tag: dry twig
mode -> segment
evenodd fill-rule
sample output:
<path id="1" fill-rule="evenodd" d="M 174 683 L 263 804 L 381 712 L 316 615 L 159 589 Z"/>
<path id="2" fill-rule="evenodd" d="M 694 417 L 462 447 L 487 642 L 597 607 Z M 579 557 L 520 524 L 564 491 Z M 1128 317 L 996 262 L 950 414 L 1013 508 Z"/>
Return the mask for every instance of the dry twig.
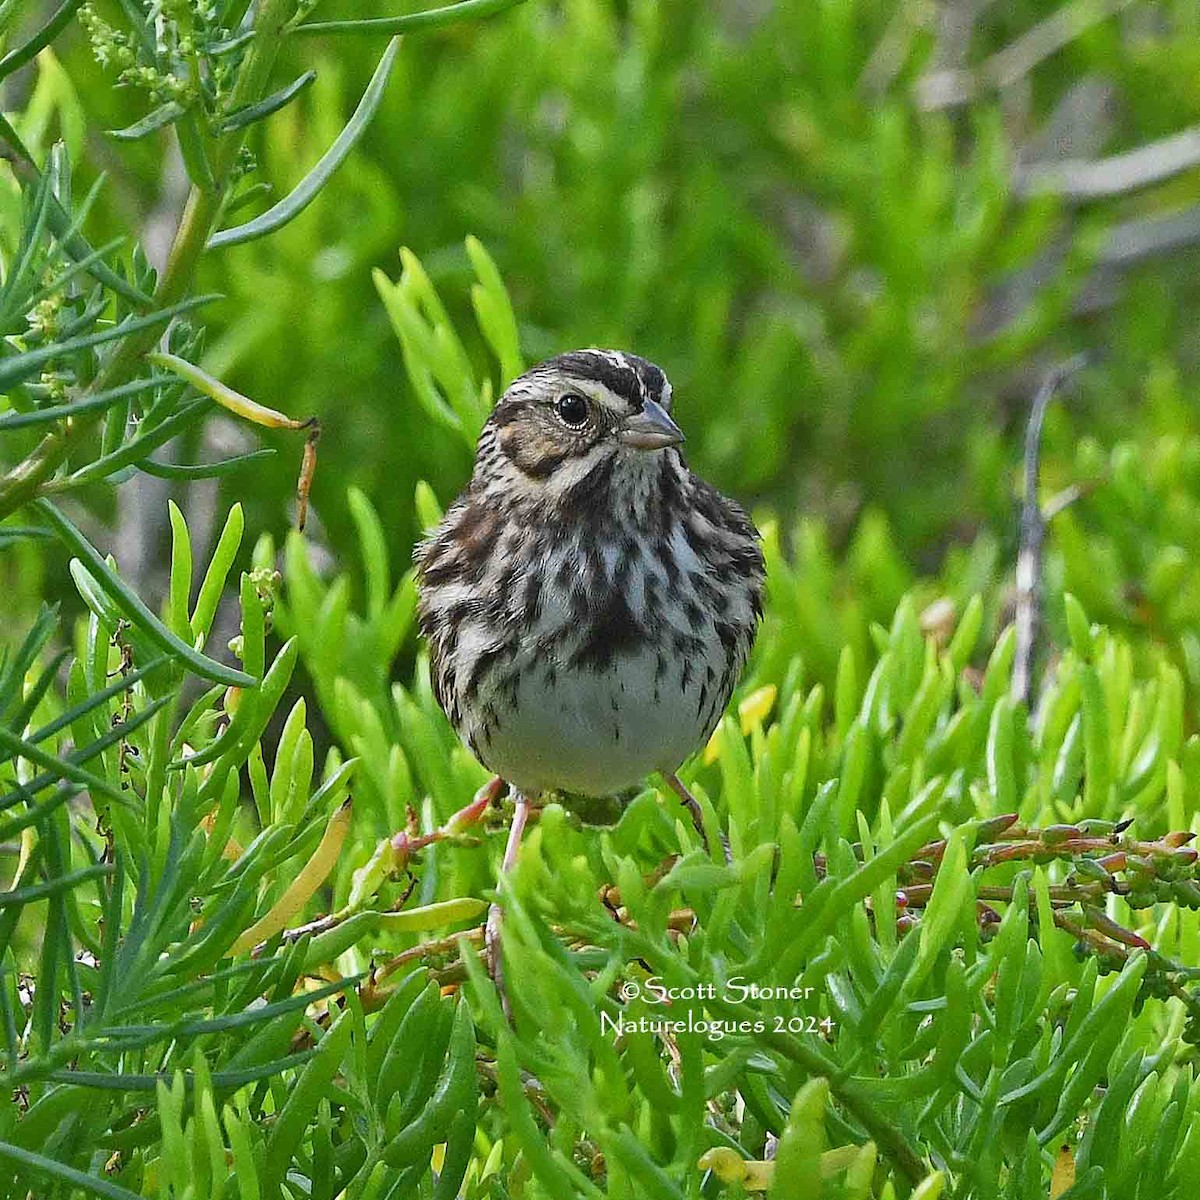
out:
<path id="1" fill-rule="evenodd" d="M 1020 544 L 1016 573 L 1017 597 L 1015 621 L 1016 631 L 1016 649 L 1011 687 L 1013 701 L 1026 702 L 1029 697 L 1033 659 L 1040 616 L 1040 596 L 1046 514 L 1039 503 L 1038 490 L 1042 428 L 1048 405 L 1067 379 L 1084 365 L 1085 355 L 1079 355 L 1057 365 L 1047 373 L 1035 397 L 1026 430 L 1024 453 L 1024 495 L 1020 523 Z"/>

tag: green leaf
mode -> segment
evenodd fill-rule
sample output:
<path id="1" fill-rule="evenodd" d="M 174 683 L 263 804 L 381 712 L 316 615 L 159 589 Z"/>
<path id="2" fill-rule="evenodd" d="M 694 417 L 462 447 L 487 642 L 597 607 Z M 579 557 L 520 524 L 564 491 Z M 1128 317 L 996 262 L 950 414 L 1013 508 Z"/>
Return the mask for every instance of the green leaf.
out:
<path id="1" fill-rule="evenodd" d="M 443 510 L 431 486 L 424 480 L 419 480 L 415 489 L 414 507 L 420 527 L 424 533 L 431 530 L 443 519 Z"/>
<path id="2" fill-rule="evenodd" d="M 277 452 L 273 449 L 265 448 L 211 463 L 187 465 L 160 463 L 150 459 L 142 459 L 136 463 L 137 469 L 156 478 L 189 480 L 219 478 L 232 474 L 251 463 L 274 457 Z"/>
<path id="3" fill-rule="evenodd" d="M 48 193 L 46 204 L 46 221 L 69 257 L 77 263 L 94 258 L 95 252 L 77 228 L 78 218 L 74 219 L 52 193 Z M 130 284 L 102 261 L 93 261 L 87 271 L 100 283 L 138 308 L 145 308 L 154 304 L 153 298 Z M 28 157 L 11 126 L 0 113 L 0 135 Z M 43 178 L 29 161 L 25 170 L 37 181 Z"/>
<path id="4" fill-rule="evenodd" d="M 57 292 L 65 291 L 70 283 L 80 275 L 89 273 L 92 268 L 102 262 L 103 257 L 115 251 L 125 243 L 125 238 L 119 236 L 102 245 L 76 261 L 58 275 L 48 276 L 42 286 L 25 298 L 25 304 L 31 307 Z M 76 217 L 77 226 L 82 220 L 84 213 L 82 205 Z"/>
<path id="5" fill-rule="evenodd" d="M 524 361 L 521 354 L 518 327 L 508 294 L 496 265 L 484 246 L 477 238 L 471 236 L 466 239 L 467 252 L 480 283 L 471 289 L 472 301 L 481 329 L 500 362 L 502 388 L 524 371 Z"/>
<path id="6" fill-rule="evenodd" d="M 221 133 L 227 133 L 242 129 L 275 113 L 308 88 L 316 79 L 316 71 L 309 70 L 288 85 L 255 104 L 249 104 L 233 110 L 219 121 L 217 127 Z"/>
<path id="7" fill-rule="evenodd" d="M 164 325 L 175 317 L 195 310 L 219 298 L 216 294 L 206 294 L 186 300 L 149 314 L 128 319 L 110 328 L 42 346 L 5 359 L 0 359 L 0 392 L 8 391 L 40 370 L 51 361 L 71 355 L 81 350 L 124 338 L 139 331 Z"/>
<path id="8" fill-rule="evenodd" d="M 403 349 L 406 370 L 417 399 L 430 417 L 447 428 L 459 434 L 467 434 L 462 418 L 444 399 L 436 383 L 425 343 L 429 341 L 429 333 L 406 286 L 406 278 L 394 284 L 381 269 L 376 268 L 371 275 Z"/>
<path id="9" fill-rule="evenodd" d="M 1074 650 L 1085 663 L 1091 661 L 1094 649 L 1094 643 L 1089 622 L 1083 607 L 1079 600 L 1071 592 L 1063 595 L 1064 606 L 1070 639 Z"/>
<path id="10" fill-rule="evenodd" d="M 76 417 L 88 412 L 106 409 L 123 400 L 147 390 L 176 380 L 169 376 L 152 376 L 70 402 L 30 411 L 25 413 L 11 412 L 0 416 L 0 434 L 12 429 L 34 427 Z"/>
<path id="11" fill-rule="evenodd" d="M 174 501 L 168 499 L 168 513 L 172 536 L 172 541 L 167 610 L 170 630 L 180 641 L 191 636 L 189 618 L 192 569 L 192 551 L 190 534 L 182 513 Z"/>
<path id="12" fill-rule="evenodd" d="M 176 1022 L 156 1025 L 110 1025 L 101 1027 L 92 1031 L 100 1037 L 125 1040 L 137 1046 L 145 1046 L 179 1037 L 198 1036 L 263 1024 L 282 1014 L 301 1011 L 310 1004 L 353 987 L 367 977 L 368 972 L 364 971 L 268 1004 L 210 1018 L 185 1017 Z"/>
<path id="13" fill-rule="evenodd" d="M 0 892 L 0 908 L 22 905 L 51 896 L 58 895 L 92 879 L 113 874 L 115 870 L 114 864 L 99 863 L 42 883 L 13 890 Z"/>
<path id="14" fill-rule="evenodd" d="M 50 531 L 37 527 L 13 525 L 0 525 L 0 549 L 24 540 L 36 540 L 52 538 Z"/>
<path id="15" fill-rule="evenodd" d="M 142 1200 L 138 1194 L 101 1177 L 89 1175 L 49 1158 L 0 1140 L 0 1157 L 13 1161 L 37 1173 L 109 1200 Z"/>
<path id="16" fill-rule="evenodd" d="M 265 1160 L 271 1172 L 277 1179 L 283 1176 L 313 1117 L 320 1099 L 327 1091 L 349 1047 L 352 1025 L 350 1010 L 344 1010 L 321 1039 L 314 1055 L 288 1093 L 288 1097 L 273 1126 L 266 1148 Z"/>
<path id="17" fill-rule="evenodd" d="M 224 758 L 230 768 L 244 762 L 253 745 L 261 736 L 281 700 L 294 670 L 299 653 L 298 639 L 294 636 L 281 647 L 269 669 L 265 670 L 258 687 L 241 697 L 232 719 L 218 738 L 202 749 L 172 765 L 178 768 L 189 764 L 194 768 Z M 203 787 L 203 793 L 215 785 L 220 771 L 210 774 Z M 244 634 L 244 643 L 252 639 Z M 259 669 L 256 660 L 252 669 Z"/>
<path id="18" fill-rule="evenodd" d="M 378 620 L 382 614 L 390 594 L 390 574 L 386 537 L 375 509 L 362 489 L 353 486 L 348 489 L 347 498 L 360 543 L 362 560 L 366 577 L 367 603 L 367 614 L 372 621 Z"/>
<path id="19" fill-rule="evenodd" d="M 770 971 L 772 979 L 793 980 L 799 975 L 801 967 L 812 947 L 831 930 L 838 921 L 847 915 L 852 905 L 871 893 L 881 882 L 894 874 L 897 868 L 925 843 L 937 827 L 937 814 L 930 814 L 917 821 L 897 836 L 895 841 L 859 867 L 850 875 L 829 886 L 833 881 L 827 877 L 818 887 L 822 889 L 828 888 L 828 898 L 806 923 L 800 936 L 786 947 L 767 947 L 759 956 L 760 960 L 745 969 L 753 975 L 753 970 Z M 809 899 L 810 906 L 815 908 L 815 893 Z"/>
<path id="20" fill-rule="evenodd" d="M 34 623 L 26 635 L 13 660 L 9 663 L 0 658 L 3 669 L 0 673 L 0 714 L 6 713 L 12 704 L 19 700 L 26 675 L 55 632 L 58 624 L 58 607 L 43 604 Z"/>
<path id="21" fill-rule="evenodd" d="M 917 961 L 909 977 L 908 993 L 923 980 L 940 954 L 949 944 L 955 932 L 971 912 L 974 901 L 974 889 L 967 865 L 970 847 L 967 843 L 970 827 L 960 826 L 950 836 L 919 931 L 920 945 Z"/>
<path id="22" fill-rule="evenodd" d="M 976 594 L 971 597 L 954 633 L 946 652 L 956 674 L 966 666 L 978 642 L 983 620 L 983 604 L 981 595 Z"/>
<path id="23" fill-rule="evenodd" d="M 173 1072 L 161 1072 L 146 1074 L 130 1072 L 108 1073 L 65 1069 L 52 1072 L 47 1077 L 52 1081 L 105 1091 L 121 1092 L 142 1091 L 154 1091 L 159 1083 L 169 1084 L 175 1076 Z M 276 1060 L 232 1071 L 214 1071 L 211 1075 L 212 1087 L 224 1090 L 235 1090 L 248 1084 L 273 1077 L 307 1064 L 317 1051 L 307 1050 L 285 1056 Z M 184 1087 L 191 1087 L 195 1082 L 195 1076 L 190 1072 L 182 1072 Z"/>
<path id="24" fill-rule="evenodd" d="M 1112 791 L 1112 746 L 1108 716 L 1103 687 L 1097 668 L 1089 663 L 1083 667 L 1081 676 L 1085 774 L 1084 809 L 1088 816 L 1105 818 L 1112 817 L 1109 804 Z"/>
<path id="25" fill-rule="evenodd" d="M 844 645 L 839 654 L 835 687 L 835 727 L 840 738 L 845 738 L 858 710 L 860 695 L 858 688 L 857 667 L 853 651 L 849 645 Z"/>
<path id="26" fill-rule="evenodd" d="M 260 1200 L 261 1193 L 258 1175 L 258 1169 L 252 1143 L 245 1125 L 231 1106 L 223 1108 L 222 1119 L 226 1129 L 233 1161 L 233 1174 L 239 1189 L 241 1200 Z"/>
<path id="27" fill-rule="evenodd" d="M 53 773 L 55 777 L 65 779 L 119 804 L 127 804 L 128 798 L 102 778 L 65 759 L 42 750 L 0 725 L 0 748 L 9 752 L 10 756 L 23 758 Z M 0 836 L 9 836 L 10 822 L 0 828 Z"/>
<path id="28" fill-rule="evenodd" d="M 104 455 L 70 475 L 58 486 L 58 490 L 69 490 L 90 482 L 111 477 L 123 470 L 137 464 L 152 450 L 168 441 L 201 418 L 208 411 L 209 401 L 205 397 L 183 405 L 165 419 L 158 422 L 152 421 L 153 412 L 142 424 L 151 426 L 149 431 L 126 442 L 118 449 Z"/>
<path id="29" fill-rule="evenodd" d="M 496 1060 L 501 1102 L 510 1127 L 534 1173 L 549 1195 L 565 1199 L 581 1194 L 592 1200 L 601 1200 L 604 1194 L 552 1145 L 534 1121 L 520 1076 L 513 1036 L 507 1029 L 502 1029 L 498 1040 Z"/>
<path id="30" fill-rule="evenodd" d="M 995 803 L 994 812 L 1007 813 L 1017 811 L 1021 798 L 1021 791 L 1014 754 L 1016 714 L 1011 700 L 1003 696 L 993 708 L 988 730 L 985 753 L 987 781 Z"/>
<path id="31" fill-rule="evenodd" d="M 0 81 L 34 59 L 41 50 L 52 42 L 68 25 L 77 10 L 81 7 L 83 0 L 67 0 L 55 11 L 45 25 L 22 44 L 5 55 L 0 61 Z"/>
<path id="32" fill-rule="evenodd" d="M 779 1138 L 775 1162 L 775 1172 L 771 1194 L 773 1200 L 819 1200 L 822 1194 L 820 1158 L 828 1145 L 824 1119 L 824 1113 L 829 1094 L 829 1084 L 825 1078 L 810 1079 L 794 1097 L 787 1123 Z"/>
<path id="33" fill-rule="evenodd" d="M 7 723 L 13 728 L 23 728 L 37 708 L 57 678 L 58 672 L 63 663 L 70 655 L 70 651 L 64 648 L 53 655 L 49 663 L 40 669 L 40 674 L 26 687 L 24 696 L 20 704 L 9 718 Z M 0 755 L 0 762 L 4 757 Z"/>
<path id="34" fill-rule="evenodd" d="M 230 510 L 200 587 L 190 624 L 192 642 L 201 637 L 207 637 L 228 576 L 241 543 L 244 530 L 244 516 L 241 504 L 235 503 Z"/>
<path id="35" fill-rule="evenodd" d="M 64 758 L 55 757 L 54 762 L 64 762 L 74 767 L 79 767 L 122 740 L 147 722 L 171 699 L 165 695 L 130 717 L 129 721 L 120 721 L 110 726 L 103 735 L 86 745 L 75 749 Z M 62 776 L 62 772 L 48 762 L 41 764 L 49 768 L 48 773 L 20 785 L 12 791 L 0 797 L 0 812 L 49 786 Z M 121 794 L 121 803 L 127 803 L 130 797 Z M 4 757 L 13 757 L 15 752 L 10 750 Z"/>
<path id="36" fill-rule="evenodd" d="M 179 120 L 188 111 L 176 101 L 168 101 L 154 110 L 138 121 L 122 129 L 106 131 L 108 136 L 118 141 L 129 142 L 138 140 Z"/>
<path id="37" fill-rule="evenodd" d="M 372 35 L 398 34 L 420 29 L 440 28 L 462 21 L 499 14 L 524 2 L 524 0 L 462 0 L 462 2 L 424 11 L 391 17 L 356 20 L 335 20 L 298 25 L 289 32 L 300 35 L 329 34 Z"/>
<path id="38" fill-rule="evenodd" d="M 400 39 L 394 37 L 389 43 L 353 115 L 331 146 L 295 189 L 265 213 L 245 224 L 223 230 L 213 235 L 206 244 L 208 249 L 240 244 L 269 234 L 289 223 L 313 201 L 360 139 L 381 102 L 391 70 L 400 47 Z"/>
<path id="39" fill-rule="evenodd" d="M 35 501 L 33 506 L 47 518 L 60 537 L 83 562 L 97 583 L 113 601 L 148 638 L 174 657 L 183 661 L 197 675 L 228 686 L 254 687 L 257 682 L 253 677 L 210 659 L 182 641 L 159 621 L 140 599 L 113 571 L 77 528 L 46 499 L 42 498 Z"/>
<path id="40" fill-rule="evenodd" d="M 391 1167 L 400 1169 L 422 1160 L 427 1161 L 435 1143 L 444 1140 L 453 1119 L 466 1105 L 476 1086 L 475 1035 L 469 1007 L 461 998 L 455 1009 L 447 1049 L 445 1068 L 429 1096 L 417 1095 L 420 1105 L 417 1115 L 391 1138 L 383 1151 L 383 1159 Z"/>

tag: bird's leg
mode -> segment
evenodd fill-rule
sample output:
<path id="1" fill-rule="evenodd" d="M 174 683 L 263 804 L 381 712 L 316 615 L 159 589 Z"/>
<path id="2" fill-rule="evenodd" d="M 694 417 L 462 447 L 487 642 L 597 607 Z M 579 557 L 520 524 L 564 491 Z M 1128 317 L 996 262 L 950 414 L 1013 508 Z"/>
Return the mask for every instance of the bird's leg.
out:
<path id="1" fill-rule="evenodd" d="M 506 1013 L 508 1009 L 508 1001 L 504 990 L 501 954 L 500 932 L 503 919 L 503 912 L 498 896 L 508 884 L 508 877 L 515 865 L 523 833 L 529 813 L 530 803 L 521 792 L 514 788 L 510 790 L 515 803 L 514 813 L 497 883 L 498 898 L 490 905 L 485 930 L 485 949 L 489 973 L 499 989 Z"/>
<path id="2" fill-rule="evenodd" d="M 702 807 L 676 773 L 664 773 L 664 779 L 690 813 L 694 825 L 707 852 L 711 853 L 710 843 L 704 824 Z M 726 865 L 732 865 L 732 855 L 728 840 L 723 832 L 718 832 Z"/>

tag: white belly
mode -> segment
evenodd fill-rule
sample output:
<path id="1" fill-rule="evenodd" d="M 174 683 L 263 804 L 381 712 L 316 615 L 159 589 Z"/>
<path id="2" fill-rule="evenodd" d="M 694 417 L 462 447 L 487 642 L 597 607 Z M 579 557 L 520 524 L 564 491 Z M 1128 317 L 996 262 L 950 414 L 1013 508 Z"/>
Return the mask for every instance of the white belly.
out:
<path id="1" fill-rule="evenodd" d="M 724 663 L 716 660 L 721 648 L 718 642 L 684 672 L 682 663 L 668 654 L 661 665 L 656 648 L 617 658 L 611 666 L 596 670 L 556 666 L 533 658 L 506 699 L 493 699 L 494 722 L 486 732 L 480 728 L 474 742 L 487 767 L 528 795 L 555 789 L 602 797 L 636 786 L 653 771 L 674 771 L 698 748 L 706 733 Z"/>

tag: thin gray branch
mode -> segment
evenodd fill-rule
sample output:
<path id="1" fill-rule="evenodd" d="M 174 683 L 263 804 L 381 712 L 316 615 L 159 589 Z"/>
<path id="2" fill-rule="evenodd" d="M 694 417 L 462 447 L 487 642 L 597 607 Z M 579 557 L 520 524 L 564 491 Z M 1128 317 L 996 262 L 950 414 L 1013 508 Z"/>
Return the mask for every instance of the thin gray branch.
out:
<path id="1" fill-rule="evenodd" d="M 1047 408 L 1064 383 L 1084 365 L 1087 356 L 1080 354 L 1051 368 L 1044 378 L 1035 396 L 1026 429 L 1024 452 L 1024 494 L 1020 522 L 1020 542 L 1016 572 L 1016 648 L 1010 694 L 1015 702 L 1028 702 L 1031 685 L 1033 660 L 1040 621 L 1043 552 L 1046 518 L 1038 494 L 1042 429 Z"/>
<path id="2" fill-rule="evenodd" d="M 1122 195 L 1161 182 L 1200 164 L 1200 126 L 1193 126 L 1178 133 L 1122 154 L 1094 160 L 1069 160 L 1020 166 L 1014 169 L 1011 182 L 1014 194 L 1023 197 L 1052 194 L 1069 201 L 1076 202 Z"/>
<path id="3" fill-rule="evenodd" d="M 998 88 L 1010 86 L 1026 76 L 1040 63 L 1068 45 L 1094 26 L 1101 23 L 1130 5 L 1133 0 L 1073 0 L 1034 26 L 1015 41 L 989 57 L 981 67 L 983 80 Z"/>
<path id="4" fill-rule="evenodd" d="M 976 69 L 939 69 L 928 72 L 915 82 L 918 106 L 931 110 L 967 104 L 982 92 L 991 89 L 1002 90 L 1011 87 L 1028 76 L 1036 66 L 1069 44 L 1089 29 L 1128 7 L 1133 0 L 1073 0 L 1028 30 L 1015 41 L 989 57 Z"/>
<path id="5" fill-rule="evenodd" d="M 1110 142 L 1115 128 L 1116 90 L 1111 81 L 1099 75 L 1089 75 L 1070 85 L 1058 99 L 1049 115 L 1018 149 L 1014 160 L 1016 164 L 1045 164 L 1073 159 L 1091 159 L 1101 156 Z"/>
<path id="6" fill-rule="evenodd" d="M 1168 255 L 1200 245 L 1200 205 L 1177 214 L 1134 219 L 1114 225 L 1109 229 L 1095 258 L 1093 271 L 1079 283 L 1072 306 L 1072 316 L 1082 316 L 1105 310 L 1117 301 L 1122 273 L 1146 261 Z M 1069 247 L 1067 238 L 1060 238 L 1050 244 L 1026 267 L 1009 275 L 993 286 L 983 300 L 972 324 L 971 335 L 973 341 L 981 342 L 990 340 L 1021 318 L 1038 293 L 1062 270 Z"/>
<path id="7" fill-rule="evenodd" d="M 1135 265 L 1147 259 L 1174 252 L 1200 242 L 1200 206 L 1195 206 L 1182 212 L 1168 216 L 1157 216 L 1132 220 L 1112 226 L 1109 230 L 1099 258 L 1100 265 L 1112 268 L 1122 268 Z"/>
<path id="8" fill-rule="evenodd" d="M 1050 498 L 1043 507 L 1043 518 L 1047 525 L 1058 515 L 1085 497 L 1091 494 L 1107 480 L 1107 473 L 1099 477 L 1082 483 L 1070 485 Z"/>
<path id="9" fill-rule="evenodd" d="M 893 83 L 911 54 L 916 32 L 930 23 L 933 8 L 924 0 L 901 0 L 860 75 L 859 86 L 862 91 L 875 95 L 883 94 Z"/>

